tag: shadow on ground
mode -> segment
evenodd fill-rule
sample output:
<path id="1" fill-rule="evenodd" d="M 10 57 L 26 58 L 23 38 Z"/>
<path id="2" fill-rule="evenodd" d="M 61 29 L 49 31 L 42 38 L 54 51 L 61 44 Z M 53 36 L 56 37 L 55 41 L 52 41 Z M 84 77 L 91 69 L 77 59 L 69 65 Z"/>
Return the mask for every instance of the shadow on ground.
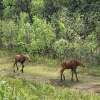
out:
<path id="1" fill-rule="evenodd" d="M 52 78 L 47 76 L 41 75 L 33 75 L 32 73 L 28 73 L 24 72 L 26 73 L 21 73 L 20 71 L 15 73 L 10 69 L 4 69 L 0 70 L 0 76 L 3 77 L 8 77 L 16 79 L 22 79 L 32 81 L 36 81 L 42 83 L 47 83 L 52 85 L 56 87 L 60 87 L 67 88 L 76 89 L 86 91 L 92 91 L 96 93 L 99 93 L 100 95 L 100 77 L 88 76 L 84 76 L 84 77 L 82 76 L 80 81 L 79 82 L 73 81 L 69 80 L 71 79 L 67 79 L 64 81 L 59 81 L 61 80 L 57 77 Z M 84 80 L 88 80 L 89 81 L 84 81 Z"/>

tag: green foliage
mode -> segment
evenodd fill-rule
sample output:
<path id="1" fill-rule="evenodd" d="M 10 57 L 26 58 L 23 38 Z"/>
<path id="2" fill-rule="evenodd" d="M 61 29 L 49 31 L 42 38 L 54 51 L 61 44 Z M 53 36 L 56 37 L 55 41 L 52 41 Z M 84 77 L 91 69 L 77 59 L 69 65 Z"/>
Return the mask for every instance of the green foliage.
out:
<path id="1" fill-rule="evenodd" d="M 53 64 L 58 63 L 54 60 L 50 59 L 49 60 L 46 58 L 57 58 L 55 59 L 63 58 L 61 59 L 68 58 L 80 58 L 85 61 L 90 63 L 97 64 L 99 65 L 100 61 L 100 0 L 0 0 L 0 50 L 2 50 L 6 48 L 17 52 L 22 53 L 26 52 L 30 54 L 31 54 L 32 57 L 34 62 L 45 63 L 49 62 L 48 64 L 53 67 Z M 64 99 L 73 100 L 87 100 L 91 99 L 95 100 L 99 100 L 100 98 L 98 95 L 92 93 L 88 93 L 73 91 L 68 89 L 68 90 L 64 89 L 64 90 L 57 89 L 54 87 L 50 85 L 44 84 L 40 84 L 33 82 L 33 83 L 21 80 L 16 80 L 7 78 L 7 79 L 0 81 L 0 100 L 5 99 L 12 100 L 16 99 L 17 100 L 37 100 L 41 99 L 48 100 L 66 100 Z M 0 51 L 0 55 L 2 56 L 7 53 L 4 52 L 2 54 Z"/>
<path id="2" fill-rule="evenodd" d="M 100 44 L 100 34 L 99 36 L 100 30 L 100 6 L 99 8 L 100 1 L 98 0 L 3 0 L 1 1 L 0 2 L 0 10 L 2 14 L 0 14 L 0 48 L 4 47 L 14 49 L 19 52 L 27 52 L 33 54 L 44 55 L 48 54 L 50 56 L 55 57 L 59 56 L 64 57 L 74 57 L 81 58 L 79 57 L 88 58 L 92 63 L 92 58 L 99 62 L 99 58 L 100 48 L 99 50 Z"/>
<path id="3" fill-rule="evenodd" d="M 31 34 L 32 31 L 30 23 L 28 21 L 28 17 L 27 13 L 22 13 L 21 12 L 20 17 L 18 28 L 18 32 L 17 35 L 18 33 L 17 40 L 19 42 L 23 42 L 23 44 L 27 44 L 30 43 L 31 39 L 30 41 L 31 37 L 32 32 Z"/>
<path id="4" fill-rule="evenodd" d="M 66 100 L 64 99 L 71 100 L 79 100 L 77 99 L 86 100 L 99 100 L 100 98 L 100 96 L 91 92 L 90 93 L 73 90 L 67 89 L 61 89 L 57 87 L 57 88 L 51 85 L 42 83 L 35 82 L 25 81 L 20 79 L 16 79 L 16 80 L 12 78 L 5 78 L 1 81 L 0 82 L 0 99 L 3 100 L 3 99 L 12 100 L 16 99 L 17 100 L 37 100 L 41 99 L 46 100 Z"/>
<path id="5" fill-rule="evenodd" d="M 54 49 L 56 53 L 58 56 L 58 57 L 65 56 L 65 52 L 68 47 L 69 44 L 68 41 L 64 40 L 65 39 L 60 39 L 60 40 L 55 42 L 54 45 Z"/>
<path id="6" fill-rule="evenodd" d="M 32 15 L 36 15 L 41 17 L 42 16 L 43 16 L 44 3 L 44 0 L 32 0 L 31 7 L 32 5 L 31 13 L 32 11 Z"/>
<path id="7" fill-rule="evenodd" d="M 3 0 L 4 9 L 4 13 L 3 16 L 8 18 L 12 17 L 11 18 L 15 17 L 15 9 L 14 4 L 15 6 L 15 0 Z"/>
<path id="8" fill-rule="evenodd" d="M 16 24 L 13 20 L 6 20 L 8 21 L 4 20 L 6 21 L 2 21 L 2 29 L 1 30 L 3 34 L 2 39 L 3 44 L 6 46 L 15 45 L 16 41 L 17 32 L 17 28 L 18 28 Z"/>
<path id="9" fill-rule="evenodd" d="M 34 24 L 33 22 L 32 29 L 33 35 L 31 45 L 32 51 L 44 50 L 45 49 L 49 48 L 54 40 L 55 40 L 55 35 L 51 26 L 48 22 L 47 24 L 45 20 L 44 21 L 38 18 L 39 17 L 37 17 L 32 18 L 34 19 Z"/>
<path id="10" fill-rule="evenodd" d="M 44 50 L 50 47 L 52 43 L 55 39 L 55 35 L 51 26 L 51 25 L 44 20 L 42 20 L 42 19 L 35 16 L 33 17 L 34 23 L 32 24 L 31 25 L 28 21 L 28 17 L 26 13 L 21 13 L 20 17 L 21 17 L 20 21 L 19 22 L 17 37 L 17 47 L 18 45 L 17 51 L 19 47 L 19 51 L 23 51 L 25 50 L 24 48 L 28 49 L 28 51 L 31 51 L 29 52 L 34 53 L 36 51 Z"/>

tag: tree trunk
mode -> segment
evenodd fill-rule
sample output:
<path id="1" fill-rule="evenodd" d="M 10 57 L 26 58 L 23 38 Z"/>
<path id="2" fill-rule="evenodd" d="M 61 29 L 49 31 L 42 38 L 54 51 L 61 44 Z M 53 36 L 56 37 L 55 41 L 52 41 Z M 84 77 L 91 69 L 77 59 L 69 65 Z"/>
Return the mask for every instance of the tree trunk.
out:
<path id="1" fill-rule="evenodd" d="M 0 48 L 4 47 L 3 46 L 2 37 L 2 32 L 0 32 Z"/>

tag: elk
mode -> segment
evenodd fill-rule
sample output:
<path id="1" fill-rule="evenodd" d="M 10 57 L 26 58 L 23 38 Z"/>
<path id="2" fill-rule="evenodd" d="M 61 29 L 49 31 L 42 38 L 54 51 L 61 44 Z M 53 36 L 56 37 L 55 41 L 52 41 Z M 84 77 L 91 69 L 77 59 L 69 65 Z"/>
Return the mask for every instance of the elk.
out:
<path id="1" fill-rule="evenodd" d="M 21 54 L 17 54 L 15 57 L 14 65 L 13 68 L 14 70 L 13 71 L 15 72 L 15 65 L 18 71 L 19 69 L 17 63 L 20 63 L 22 66 L 21 72 L 23 73 L 24 64 L 26 60 L 30 62 L 31 62 L 31 60 L 29 56 L 27 55 Z"/>
<path id="2" fill-rule="evenodd" d="M 65 77 L 63 73 L 65 70 L 66 69 L 70 69 L 72 74 L 71 80 L 73 81 L 73 76 L 75 73 L 76 80 L 79 81 L 78 79 L 77 72 L 76 70 L 78 66 L 86 67 L 79 61 L 77 60 L 71 60 L 68 62 L 64 61 L 63 63 L 62 61 L 61 67 L 62 67 L 60 71 L 61 79 L 61 81 L 66 79 L 65 78 Z"/>

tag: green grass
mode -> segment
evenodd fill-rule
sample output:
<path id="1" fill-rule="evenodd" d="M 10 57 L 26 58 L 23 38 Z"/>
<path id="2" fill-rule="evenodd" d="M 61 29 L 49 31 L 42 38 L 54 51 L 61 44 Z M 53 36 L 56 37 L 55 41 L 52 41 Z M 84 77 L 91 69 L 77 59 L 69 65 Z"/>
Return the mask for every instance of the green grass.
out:
<path id="1" fill-rule="evenodd" d="M 100 95 L 98 95 L 92 92 L 81 92 L 77 90 L 69 89 L 67 88 L 55 87 L 49 84 L 44 84 L 43 82 L 43 84 L 33 81 L 28 81 L 20 79 L 9 78 L 7 77 L 2 77 L 2 79 L 0 79 L 0 100 L 100 100 Z"/>
<path id="2" fill-rule="evenodd" d="M 13 62 L 12 57 L 13 57 L 11 53 L 9 53 L 9 54 L 4 51 L 2 52 L 0 52 L 0 100 L 100 100 L 100 95 L 95 93 L 95 92 L 82 91 L 78 89 L 72 88 L 80 85 L 81 85 L 81 87 L 88 83 L 89 84 L 91 84 L 91 82 L 100 83 L 100 78 L 98 77 L 100 74 L 100 68 L 95 66 L 93 67 L 91 66 L 85 69 L 85 72 L 83 68 L 79 68 L 78 70 L 78 74 L 80 81 L 79 83 L 73 82 L 70 81 L 70 71 L 68 70 L 65 71 L 66 81 L 62 83 L 59 83 L 59 73 L 60 67 L 56 60 L 54 60 L 42 57 L 36 57 L 33 59 L 33 63 L 38 58 L 37 63 L 26 64 L 25 66 L 26 66 L 24 70 L 24 74 L 17 72 L 15 74 L 12 72 L 12 68 Z"/>

